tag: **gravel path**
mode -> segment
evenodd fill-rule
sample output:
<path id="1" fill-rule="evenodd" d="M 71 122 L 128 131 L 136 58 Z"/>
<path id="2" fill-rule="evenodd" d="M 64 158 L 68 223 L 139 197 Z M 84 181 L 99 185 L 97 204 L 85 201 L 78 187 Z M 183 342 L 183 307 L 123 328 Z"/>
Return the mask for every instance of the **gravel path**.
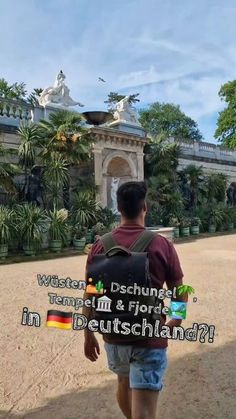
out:
<path id="1" fill-rule="evenodd" d="M 0 418 L 43 419 L 118 419 L 123 417 L 115 404 L 115 376 L 107 370 L 104 349 L 97 363 L 91 363 L 83 357 L 83 333 L 78 331 L 51 329 L 45 327 L 47 309 L 69 310 L 62 307 L 49 305 L 48 292 L 55 292 L 63 296 L 83 296 L 80 290 L 60 290 L 38 286 L 37 273 L 55 274 L 62 278 L 70 277 L 77 280 L 83 280 L 86 256 L 79 256 L 54 260 L 0 266 L 0 300 L 1 312 L 0 345 Z M 185 275 L 184 282 L 193 286 L 196 291 L 197 302 L 193 303 L 191 298 L 184 327 L 191 327 L 194 322 L 212 324 L 216 326 L 214 343 L 205 343 L 182 341 L 170 341 L 169 346 L 169 367 L 166 374 L 165 387 L 159 398 L 158 417 L 164 419 L 180 419 L 184 418 L 199 419 L 236 419 L 236 375 L 235 371 L 236 349 L 235 291 L 236 269 L 236 234 L 214 237 L 176 245 Z M 21 326 L 22 307 L 28 307 L 29 311 L 41 313 L 41 327 Z"/>

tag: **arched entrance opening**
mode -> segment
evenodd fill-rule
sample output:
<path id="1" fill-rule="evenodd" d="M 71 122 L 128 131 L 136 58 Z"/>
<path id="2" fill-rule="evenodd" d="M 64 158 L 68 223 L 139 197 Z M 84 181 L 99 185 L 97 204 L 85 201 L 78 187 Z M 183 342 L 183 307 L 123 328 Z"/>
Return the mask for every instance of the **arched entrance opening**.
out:
<path id="1" fill-rule="evenodd" d="M 105 176 L 106 176 L 106 190 L 107 206 L 112 209 L 114 206 L 114 200 L 116 191 L 120 185 L 132 179 L 133 177 L 131 168 L 127 160 L 119 156 L 115 156 L 117 157 L 112 158 L 108 164 L 107 169 Z"/>

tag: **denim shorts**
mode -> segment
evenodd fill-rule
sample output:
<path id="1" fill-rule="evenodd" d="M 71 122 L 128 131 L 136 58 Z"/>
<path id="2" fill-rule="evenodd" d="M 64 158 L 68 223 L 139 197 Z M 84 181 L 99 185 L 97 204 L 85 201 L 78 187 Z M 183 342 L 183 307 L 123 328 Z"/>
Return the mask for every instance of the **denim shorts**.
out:
<path id="1" fill-rule="evenodd" d="M 130 345 L 118 345 L 107 343 L 105 343 L 104 346 L 107 353 L 108 366 L 111 371 L 119 375 L 129 377 L 130 388 L 137 389 L 146 389 L 160 391 L 163 386 L 163 378 L 167 365 L 167 349 L 152 349 L 140 348 Z"/>

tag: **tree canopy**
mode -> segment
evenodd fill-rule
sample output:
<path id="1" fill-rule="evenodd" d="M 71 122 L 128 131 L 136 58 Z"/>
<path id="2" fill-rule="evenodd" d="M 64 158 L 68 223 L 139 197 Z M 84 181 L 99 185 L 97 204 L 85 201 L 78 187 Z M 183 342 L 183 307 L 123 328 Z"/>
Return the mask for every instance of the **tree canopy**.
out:
<path id="1" fill-rule="evenodd" d="M 225 146 L 236 150 L 236 80 L 228 82 L 221 86 L 219 93 L 220 98 L 225 101 L 227 105 L 225 109 L 219 113 L 217 124 L 217 128 L 215 132 L 215 138 Z"/>
<path id="2" fill-rule="evenodd" d="M 159 135 L 163 133 L 167 138 L 172 137 L 176 139 L 191 140 L 199 141 L 202 139 L 202 135 L 199 130 L 196 122 L 181 111 L 180 107 L 171 103 L 164 103 L 156 102 L 151 104 L 149 108 L 140 111 L 140 122 L 144 128 L 150 135 L 154 136 Z"/>
<path id="3" fill-rule="evenodd" d="M 16 82 L 12 84 L 10 84 L 3 78 L 1 78 L 0 81 L 0 97 L 6 98 L 9 99 L 24 99 L 27 93 L 25 83 L 20 83 Z"/>
<path id="4" fill-rule="evenodd" d="M 19 100 L 23 100 L 29 103 L 34 106 L 38 106 L 38 99 L 43 90 L 42 88 L 35 88 L 27 97 L 27 93 L 26 84 L 23 82 L 16 82 L 12 84 L 9 84 L 9 82 L 3 78 L 0 78 L 0 97 L 8 99 Z"/>

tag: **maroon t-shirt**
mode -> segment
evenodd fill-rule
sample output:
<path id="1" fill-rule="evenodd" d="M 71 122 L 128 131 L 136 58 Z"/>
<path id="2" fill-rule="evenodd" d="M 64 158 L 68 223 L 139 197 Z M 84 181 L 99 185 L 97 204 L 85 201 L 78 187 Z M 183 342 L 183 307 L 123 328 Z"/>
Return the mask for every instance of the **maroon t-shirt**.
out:
<path id="1" fill-rule="evenodd" d="M 168 289 L 172 289 L 182 284 L 183 273 L 180 264 L 178 256 L 172 243 L 162 236 L 157 234 L 145 251 L 148 251 L 149 263 L 149 269 L 152 279 L 152 287 L 156 287 L 158 289 L 164 288 L 164 284 L 166 284 Z M 111 232 L 117 244 L 129 248 L 142 232 L 146 228 L 136 224 L 125 224 L 118 227 Z M 121 341 L 117 336 L 117 339 L 112 339 L 112 343 L 125 345 L 132 344 L 139 347 L 154 348 L 164 348 L 168 346 L 168 339 L 154 337 L 136 341 L 129 340 Z M 103 253 L 103 247 L 102 242 L 98 239 L 93 245 L 87 259 L 87 265 L 91 262 L 94 254 Z M 160 322 L 161 326 L 165 324 L 166 316 L 162 315 Z M 102 335 L 105 342 L 106 340 L 106 335 Z"/>

